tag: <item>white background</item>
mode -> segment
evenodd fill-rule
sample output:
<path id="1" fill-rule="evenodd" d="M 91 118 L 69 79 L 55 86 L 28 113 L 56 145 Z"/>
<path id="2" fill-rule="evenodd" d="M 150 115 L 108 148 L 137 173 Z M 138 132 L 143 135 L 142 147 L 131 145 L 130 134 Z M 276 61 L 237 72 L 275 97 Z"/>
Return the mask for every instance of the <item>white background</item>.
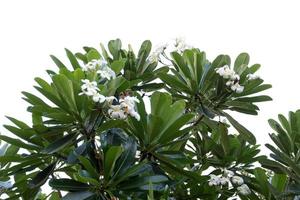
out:
<path id="1" fill-rule="evenodd" d="M 185 37 L 188 43 L 206 51 L 209 59 L 213 59 L 219 54 L 228 54 L 234 58 L 241 52 L 248 52 L 251 57 L 250 62 L 263 64 L 259 73 L 266 82 L 273 84 L 273 88 L 267 93 L 273 97 L 274 101 L 260 104 L 261 111 L 258 116 L 239 115 L 238 120 L 254 132 L 260 144 L 268 142 L 268 133 L 272 130 L 268 127 L 267 119 L 276 117 L 278 113 L 283 113 L 300 108 L 299 79 L 300 65 L 299 61 L 300 55 L 300 5 L 297 1 L 255 0 L 244 1 L 238 0 L 217 1 L 213 0 L 206 1 L 194 0 L 179 1 L 175 0 L 169 1 L 158 0 L 144 1 L 140 0 L 120 1 L 107 0 L 103 1 L 47 0 L 49 1 L 31 0 L 0 0 L 0 90 L 1 94 L 0 103 L 0 124 L 8 123 L 4 115 L 12 116 L 30 122 L 30 115 L 25 113 L 27 104 L 21 98 L 21 91 L 32 91 L 33 78 L 37 76 L 46 77 L 45 69 L 57 69 L 47 55 L 54 54 L 60 58 L 65 59 L 64 46 L 75 52 L 80 50 L 83 45 L 98 47 L 100 42 L 107 43 L 109 39 L 121 38 L 124 44 L 130 43 L 136 48 L 145 39 L 151 39 L 154 44 L 159 44 L 179 36 Z M 9 134 L 1 126 L 1 134 Z"/>

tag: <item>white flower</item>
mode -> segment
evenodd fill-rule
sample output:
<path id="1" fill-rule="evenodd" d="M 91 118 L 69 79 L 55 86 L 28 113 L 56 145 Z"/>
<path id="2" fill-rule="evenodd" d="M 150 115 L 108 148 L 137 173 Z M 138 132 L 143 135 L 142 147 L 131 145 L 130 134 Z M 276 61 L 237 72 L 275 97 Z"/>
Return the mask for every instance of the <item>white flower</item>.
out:
<path id="1" fill-rule="evenodd" d="M 95 93 L 97 94 L 94 94 L 92 98 L 94 102 L 98 102 L 103 103 L 106 99 L 106 97 L 99 93 Z"/>
<path id="2" fill-rule="evenodd" d="M 154 52 L 152 52 L 150 56 L 149 56 L 147 60 L 149 61 L 147 62 L 153 63 L 158 62 L 160 59 L 160 55 L 164 53 L 168 45 L 169 44 L 164 44 L 162 45 L 157 47 Z"/>
<path id="3" fill-rule="evenodd" d="M 127 96 L 124 98 L 120 99 L 120 104 L 122 108 L 125 112 L 126 113 L 135 118 L 139 121 L 140 119 L 140 115 L 136 112 L 134 108 L 136 103 L 140 103 L 140 101 L 137 97 Z"/>
<path id="4" fill-rule="evenodd" d="M 99 68 L 101 68 L 107 66 L 107 61 L 103 59 L 99 59 L 99 60 L 94 59 L 92 60 L 86 64 L 83 68 L 83 71 L 93 71 Z"/>
<path id="5" fill-rule="evenodd" d="M 230 86 L 234 85 L 234 81 L 230 80 L 229 80 L 226 82 L 226 86 Z"/>
<path id="6" fill-rule="evenodd" d="M 189 45 L 187 45 L 185 39 L 182 37 L 178 37 L 175 39 L 175 43 L 174 45 L 176 49 L 176 51 L 180 52 L 180 53 L 184 52 L 184 50 L 191 48 L 193 48 Z"/>
<path id="7" fill-rule="evenodd" d="M 218 186 L 220 183 L 220 177 L 217 176 L 213 174 L 211 174 L 210 177 L 209 181 L 208 179 L 209 183 L 208 182 L 209 186 Z"/>
<path id="8" fill-rule="evenodd" d="M 166 49 L 167 49 L 168 45 L 166 42 L 165 44 L 158 46 L 154 52 L 157 56 L 158 55 L 163 54 Z"/>
<path id="9" fill-rule="evenodd" d="M 231 85 L 231 90 L 235 91 L 237 93 L 242 93 L 244 89 L 244 86 L 239 85 L 239 83 L 237 82 L 233 85 Z"/>
<path id="10" fill-rule="evenodd" d="M 237 175 L 233 176 L 231 180 L 232 182 L 233 183 L 238 185 L 242 185 L 244 182 L 243 178 L 239 176 L 235 176 Z"/>
<path id="11" fill-rule="evenodd" d="M 135 103 L 140 103 L 140 101 L 137 97 L 131 96 L 127 96 L 124 98 L 120 99 L 120 102 L 123 102 L 132 107 L 136 106 L 135 105 Z"/>
<path id="12" fill-rule="evenodd" d="M 240 80 L 240 76 L 237 74 L 235 74 L 231 76 L 230 79 L 235 81 L 239 81 Z"/>
<path id="13" fill-rule="evenodd" d="M 121 105 L 111 105 L 109 111 L 108 109 L 108 113 L 112 119 L 125 119 L 127 118 L 127 114 L 122 110 Z"/>
<path id="14" fill-rule="evenodd" d="M 115 72 L 110 68 L 107 66 L 101 68 L 99 68 L 101 69 L 97 71 L 98 75 L 99 73 L 102 78 L 106 78 L 107 80 L 114 79 L 116 76 Z"/>
<path id="15" fill-rule="evenodd" d="M 1 194 L 1 189 L 8 189 L 12 187 L 12 185 L 11 181 L 0 181 L 0 192 Z"/>
<path id="16" fill-rule="evenodd" d="M 85 80 L 82 80 L 83 84 L 81 87 L 82 92 L 80 93 L 79 94 L 79 95 L 83 95 L 84 94 L 88 96 L 93 96 L 98 93 L 96 92 L 99 91 L 99 87 L 98 89 L 97 84 L 95 81 L 92 81 L 92 82 L 87 79 L 83 79 Z"/>
<path id="17" fill-rule="evenodd" d="M 160 61 L 159 60 L 159 55 L 155 53 L 153 53 L 148 57 L 147 61 L 148 59 L 148 62 L 153 63 Z"/>
<path id="18" fill-rule="evenodd" d="M 255 74 L 249 74 L 245 77 L 249 80 L 254 80 L 259 78 L 261 77 Z"/>
<path id="19" fill-rule="evenodd" d="M 108 96 L 110 97 L 105 97 L 105 100 L 110 104 L 112 104 L 113 101 L 118 99 L 114 96 Z"/>
<path id="20" fill-rule="evenodd" d="M 234 172 L 230 170 L 224 169 L 224 174 L 226 177 L 230 177 L 234 176 Z M 226 120 L 225 118 L 224 120 Z M 223 121 L 223 123 L 224 123 L 224 122 Z M 226 123 L 226 122 L 225 121 L 225 123 Z"/>
<path id="21" fill-rule="evenodd" d="M 229 179 L 225 177 L 221 177 L 220 179 L 220 183 L 221 185 L 225 185 L 229 182 L 231 181 Z"/>
<path id="22" fill-rule="evenodd" d="M 246 184 L 242 184 L 241 186 L 237 187 L 238 192 L 243 195 L 247 195 L 251 194 L 251 190 L 250 189 Z"/>
<path id="23" fill-rule="evenodd" d="M 220 68 L 217 68 L 215 69 L 216 73 L 223 77 L 225 79 L 233 79 L 234 81 L 234 76 L 236 75 L 234 71 L 230 69 L 228 65 L 226 65 Z"/>
<path id="24" fill-rule="evenodd" d="M 133 110 L 130 112 L 129 111 L 130 116 L 134 117 L 137 121 L 140 121 L 140 117 L 139 113 Z"/>

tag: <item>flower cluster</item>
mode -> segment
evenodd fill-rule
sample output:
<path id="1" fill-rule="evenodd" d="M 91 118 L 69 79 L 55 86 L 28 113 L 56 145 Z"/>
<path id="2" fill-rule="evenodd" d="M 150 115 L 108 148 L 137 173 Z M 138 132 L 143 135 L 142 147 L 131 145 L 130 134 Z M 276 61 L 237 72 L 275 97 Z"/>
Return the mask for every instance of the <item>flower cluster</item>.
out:
<path id="1" fill-rule="evenodd" d="M 228 79 L 226 83 L 226 86 L 230 87 L 232 91 L 236 92 L 237 93 L 242 93 L 244 89 L 244 86 L 242 86 L 239 84 L 240 76 L 237 74 L 236 74 L 234 70 L 230 69 L 228 65 L 226 65 L 220 68 L 216 68 L 216 73 L 223 77 L 224 79 Z"/>
<path id="2" fill-rule="evenodd" d="M 78 94 L 81 95 L 85 95 L 89 97 L 92 97 L 92 100 L 97 103 L 97 102 L 102 103 L 106 101 L 109 105 L 109 109 L 108 112 L 109 116 L 113 119 L 125 119 L 129 116 L 131 116 L 137 119 L 138 120 L 140 120 L 140 115 L 136 112 L 135 108 L 135 104 L 140 102 L 138 98 L 130 96 L 121 97 L 119 100 L 119 104 L 115 105 L 112 104 L 114 100 L 117 100 L 117 98 L 113 96 L 111 96 L 107 97 L 99 93 L 99 89 L 97 85 L 96 81 L 91 81 L 87 79 L 83 79 L 85 80 L 82 80 L 83 84 L 81 87 L 82 92 Z"/>
<path id="3" fill-rule="evenodd" d="M 116 76 L 115 72 L 109 67 L 107 61 L 103 59 L 99 59 L 99 60 L 94 59 L 89 62 L 83 67 L 83 71 L 89 72 L 94 71 L 95 71 L 103 78 L 105 78 L 109 80 L 115 78 Z"/>
<path id="4" fill-rule="evenodd" d="M 165 52 L 168 48 L 168 52 L 177 51 L 177 52 L 182 54 L 186 49 L 192 48 L 191 46 L 186 44 L 185 39 L 181 37 L 178 37 L 173 41 L 169 43 L 167 43 L 157 47 L 155 51 L 148 57 L 148 62 L 152 63 L 156 62 L 161 61 L 161 57 L 162 55 L 166 57 L 166 53 Z"/>
<path id="5" fill-rule="evenodd" d="M 187 44 L 184 38 L 180 37 L 179 37 L 175 39 L 175 43 L 174 44 L 175 50 L 180 53 L 183 53 L 184 51 L 185 50 L 193 47 L 191 47 L 191 46 Z"/>
<path id="6" fill-rule="evenodd" d="M 78 94 L 81 95 L 85 95 L 89 97 L 92 97 L 93 101 L 96 102 L 103 103 L 106 99 L 106 97 L 98 92 L 100 91 L 99 88 L 98 89 L 97 85 L 96 81 L 91 81 L 87 79 L 82 80 L 82 84 L 83 83 L 81 87 L 82 92 Z"/>
<path id="7" fill-rule="evenodd" d="M 232 171 L 225 169 L 222 175 L 217 176 L 219 175 L 210 174 L 210 178 L 208 181 L 209 186 L 224 186 L 228 184 L 229 185 L 234 185 L 236 188 L 237 192 L 243 195 L 249 195 L 251 192 L 250 188 L 245 184 L 243 178 L 237 175 Z"/>
<path id="8" fill-rule="evenodd" d="M 140 116 L 136 110 L 135 109 L 135 105 L 136 103 L 140 103 L 139 99 L 138 99 L 135 97 L 130 96 L 126 96 L 124 97 L 119 99 L 119 104 L 115 105 L 110 105 L 110 107 L 108 111 L 108 113 L 112 119 L 125 119 L 129 116 L 133 117 L 137 120 L 139 121 L 140 120 Z"/>
<path id="9" fill-rule="evenodd" d="M 166 44 L 164 44 L 156 48 L 157 49 L 153 52 L 152 53 L 148 58 L 148 62 L 153 63 L 160 61 L 161 58 L 160 57 L 163 53 L 164 55 L 164 53 L 168 46 L 167 42 Z"/>

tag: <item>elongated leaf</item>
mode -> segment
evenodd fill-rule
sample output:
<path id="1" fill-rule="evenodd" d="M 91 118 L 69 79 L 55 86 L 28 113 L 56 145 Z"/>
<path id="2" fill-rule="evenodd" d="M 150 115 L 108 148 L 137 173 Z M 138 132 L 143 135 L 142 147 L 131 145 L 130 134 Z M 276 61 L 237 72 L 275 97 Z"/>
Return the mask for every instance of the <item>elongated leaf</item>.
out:
<path id="1" fill-rule="evenodd" d="M 74 134 L 69 134 L 67 135 L 62 138 L 55 141 L 48 146 L 44 149 L 43 148 L 42 153 L 51 154 L 57 152 L 61 150 L 67 146 L 71 143 L 73 142 Z"/>
<path id="2" fill-rule="evenodd" d="M 69 50 L 67 49 L 65 49 L 67 56 L 69 59 L 72 66 L 74 70 L 78 68 L 81 68 L 80 65 L 77 60 L 73 53 Z"/>
<path id="3" fill-rule="evenodd" d="M 261 95 L 261 96 L 248 97 L 238 98 L 238 101 L 247 102 L 259 102 L 270 101 L 273 99 L 270 97 L 265 95 Z"/>
<path id="4" fill-rule="evenodd" d="M 112 174 L 112 172 L 114 169 L 115 164 L 120 155 L 121 155 L 122 151 L 122 147 L 120 146 L 113 146 L 109 148 L 105 154 L 104 163 L 104 176 L 107 181 Z"/>
<path id="5" fill-rule="evenodd" d="M 53 82 L 59 93 L 61 97 L 61 99 L 67 103 L 70 109 L 68 110 L 71 110 L 75 112 L 77 111 L 77 108 L 74 95 L 74 91 L 72 81 L 68 79 L 65 75 L 56 75 L 52 77 Z"/>
<path id="6" fill-rule="evenodd" d="M 51 164 L 47 167 L 38 173 L 29 183 L 29 187 L 32 188 L 39 187 L 43 185 L 48 179 L 48 178 L 53 172 L 55 168 L 56 164 L 57 163 L 53 163 Z"/>
<path id="7" fill-rule="evenodd" d="M 36 146 L 32 144 L 25 143 L 22 141 L 18 139 L 11 138 L 3 135 L 0 135 L 0 140 L 2 140 L 6 142 L 15 146 L 29 150 L 38 150 L 36 151 L 40 150 L 40 147 Z"/>
<path id="8" fill-rule="evenodd" d="M 78 158 L 82 164 L 88 172 L 93 178 L 97 180 L 99 179 L 99 175 L 96 170 L 95 168 L 88 159 L 84 157 L 79 155 Z"/>
<path id="9" fill-rule="evenodd" d="M 254 135 L 247 129 L 242 125 L 239 123 L 228 114 L 224 112 L 223 113 L 224 115 L 233 126 L 241 135 L 243 138 L 251 144 L 255 144 L 256 143 L 256 139 Z"/>
<path id="10" fill-rule="evenodd" d="M 243 72 L 246 68 L 249 63 L 250 58 L 248 54 L 246 53 L 241 53 L 236 59 L 234 65 L 234 71 L 238 73 L 239 75 L 243 73 Z"/>
<path id="11" fill-rule="evenodd" d="M 87 184 L 83 183 L 70 179 L 66 179 L 65 178 L 61 179 L 52 179 L 49 181 L 49 185 L 53 188 L 58 190 L 69 191 L 85 191 L 89 189 L 91 187 Z"/>
<path id="12" fill-rule="evenodd" d="M 54 55 L 50 55 L 51 58 L 57 66 L 57 67 L 61 69 L 62 68 L 68 69 L 67 68 L 58 58 L 57 59 Z"/>

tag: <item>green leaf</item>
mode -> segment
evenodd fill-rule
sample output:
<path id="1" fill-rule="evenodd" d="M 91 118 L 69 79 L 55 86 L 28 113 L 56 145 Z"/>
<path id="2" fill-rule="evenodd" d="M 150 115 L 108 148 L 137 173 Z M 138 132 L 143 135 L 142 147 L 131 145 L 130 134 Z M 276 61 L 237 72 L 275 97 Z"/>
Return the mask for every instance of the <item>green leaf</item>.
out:
<path id="1" fill-rule="evenodd" d="M 119 74 L 124 67 L 125 65 L 126 60 L 117 60 L 115 61 L 114 61 L 111 63 L 111 67 L 113 71 L 117 74 Z"/>
<path id="2" fill-rule="evenodd" d="M 159 183 L 168 181 L 168 178 L 166 176 L 158 175 L 152 175 L 154 176 L 150 176 L 138 177 L 132 180 L 130 180 L 127 182 L 120 184 L 120 189 L 125 190 L 127 190 L 141 188 L 142 186 L 149 185 L 150 181 L 153 185 L 155 183 Z"/>
<path id="3" fill-rule="evenodd" d="M 189 93 L 191 93 L 191 91 L 189 87 L 184 83 L 180 80 L 176 78 L 176 77 L 169 74 L 161 73 L 157 75 L 159 76 L 158 77 L 164 82 L 169 85 L 174 89 L 178 90 L 179 91 L 183 91 Z"/>
<path id="4" fill-rule="evenodd" d="M 150 53 L 152 45 L 150 41 L 148 40 L 147 40 L 143 42 L 138 53 L 137 64 L 137 70 L 139 73 L 143 73 L 145 69 L 144 64 L 145 66 L 145 62 Z"/>
<path id="5" fill-rule="evenodd" d="M 219 128 L 220 134 L 221 138 L 220 136 L 220 141 L 226 155 L 228 155 L 230 152 L 230 144 L 229 140 L 228 131 L 225 125 L 221 123 L 219 123 Z"/>
<path id="6" fill-rule="evenodd" d="M 63 69 L 61 68 L 67 69 L 67 67 L 57 58 L 53 55 L 50 55 L 51 58 L 57 66 L 58 68 Z"/>
<path id="7" fill-rule="evenodd" d="M 71 64 L 74 70 L 78 68 L 82 68 L 81 67 L 73 53 L 69 50 L 67 49 L 65 49 L 67 56 L 68 57 Z"/>
<path id="8" fill-rule="evenodd" d="M 101 57 L 100 53 L 95 49 L 91 49 L 87 54 L 87 57 L 88 61 L 97 60 L 99 60 Z"/>
<path id="9" fill-rule="evenodd" d="M 248 97 L 238 98 L 238 101 L 247 102 L 261 102 L 268 101 L 272 101 L 272 98 L 268 96 L 264 95 L 262 95 L 260 96 Z"/>
<path id="10" fill-rule="evenodd" d="M 117 40 L 113 40 L 109 41 L 108 46 L 108 48 L 114 59 L 114 60 L 118 60 L 119 58 L 119 53 L 121 49 L 122 44 L 120 39 L 115 39 Z"/>
<path id="11" fill-rule="evenodd" d="M 99 179 L 99 175 L 96 170 L 95 168 L 87 158 L 82 156 L 78 155 L 78 159 L 79 159 L 81 163 L 92 177 L 97 180 Z"/>
<path id="12" fill-rule="evenodd" d="M 109 148 L 105 154 L 104 163 L 104 174 L 105 180 L 109 180 L 110 175 L 111 176 L 114 169 L 115 164 L 117 160 L 120 156 L 122 152 L 123 151 L 121 146 L 113 146 Z"/>
<path id="13" fill-rule="evenodd" d="M 16 146 L 22 148 L 29 150 L 34 150 L 39 151 L 40 149 L 41 148 L 32 144 L 25 143 L 18 139 L 11 138 L 3 135 L 0 135 L 0 140 L 2 140 L 8 143 Z"/>
<path id="14" fill-rule="evenodd" d="M 25 123 L 12 117 L 6 116 L 6 118 L 7 118 L 17 126 L 22 129 L 29 129 L 30 127 Z"/>
<path id="15" fill-rule="evenodd" d="M 266 196 L 268 196 L 269 192 L 268 185 L 268 177 L 266 175 L 264 170 L 260 168 L 256 168 L 254 171 L 255 178 L 256 178 L 259 184 L 260 191 Z"/>
<path id="16" fill-rule="evenodd" d="M 89 189 L 91 187 L 87 184 L 83 183 L 70 179 L 67 179 L 64 178 L 60 179 L 52 179 L 49 181 L 49 185 L 53 188 L 58 190 L 69 191 L 85 191 Z"/>
<path id="17" fill-rule="evenodd" d="M 60 95 L 62 101 L 65 101 L 68 105 L 71 111 L 76 112 L 77 110 L 77 108 L 75 100 L 74 91 L 72 81 L 68 79 L 65 75 L 56 75 L 52 77 L 53 82 Z"/>
<path id="18" fill-rule="evenodd" d="M 276 190 L 280 192 L 284 192 L 288 179 L 288 176 L 285 174 L 274 174 L 272 178 L 272 181 L 271 182 L 274 187 L 275 189 L 276 187 Z"/>
<path id="19" fill-rule="evenodd" d="M 60 195 L 58 192 L 52 192 L 51 196 L 50 196 L 49 200 L 61 200 Z"/>
<path id="20" fill-rule="evenodd" d="M 251 144 L 255 145 L 254 144 L 256 143 L 256 139 L 254 135 L 247 129 L 242 125 L 239 123 L 228 114 L 224 112 L 223 113 L 224 115 L 233 126 L 241 135 L 241 137 L 242 137 Z"/>
<path id="21" fill-rule="evenodd" d="M 172 52 L 171 55 L 172 59 L 173 57 L 174 63 L 182 74 L 185 76 L 185 80 L 193 78 L 191 76 L 191 73 L 187 65 L 184 61 L 184 60 L 181 55 L 177 52 Z"/>
<path id="22" fill-rule="evenodd" d="M 249 63 L 250 58 L 248 54 L 246 53 L 243 53 L 239 54 L 235 61 L 234 66 L 234 71 L 240 75 L 241 75 L 246 68 Z"/>
<path id="23" fill-rule="evenodd" d="M 73 142 L 74 134 L 69 134 L 67 135 L 62 138 L 55 141 L 46 147 L 46 148 L 42 150 L 42 153 L 49 154 L 51 154 L 59 151 L 63 149 L 71 143 Z"/>
<path id="24" fill-rule="evenodd" d="M 42 186 L 48 179 L 48 178 L 53 172 L 55 168 L 56 164 L 57 163 L 53 163 L 51 164 L 47 167 L 41 171 L 29 182 L 29 187 L 32 189 L 33 188 Z"/>

